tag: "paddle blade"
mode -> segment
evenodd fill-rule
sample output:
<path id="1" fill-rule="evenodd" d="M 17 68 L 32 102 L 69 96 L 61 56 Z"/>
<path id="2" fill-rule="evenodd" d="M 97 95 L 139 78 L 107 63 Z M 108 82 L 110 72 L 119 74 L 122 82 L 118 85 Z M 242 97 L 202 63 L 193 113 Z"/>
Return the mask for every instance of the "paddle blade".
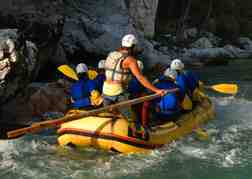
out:
<path id="1" fill-rule="evenodd" d="M 238 91 L 238 86 L 235 84 L 217 84 L 219 85 L 215 85 L 211 86 L 212 89 L 219 92 L 229 94 L 236 94 Z"/>
<path id="2" fill-rule="evenodd" d="M 79 80 L 79 79 L 76 73 L 70 66 L 66 65 L 62 65 L 57 68 L 57 69 L 65 75 L 70 78 L 74 79 L 75 80 Z"/>
<path id="3" fill-rule="evenodd" d="M 209 135 L 208 134 L 205 130 L 201 128 L 197 128 L 194 132 L 196 133 L 198 138 L 201 140 L 208 140 L 209 139 Z"/>

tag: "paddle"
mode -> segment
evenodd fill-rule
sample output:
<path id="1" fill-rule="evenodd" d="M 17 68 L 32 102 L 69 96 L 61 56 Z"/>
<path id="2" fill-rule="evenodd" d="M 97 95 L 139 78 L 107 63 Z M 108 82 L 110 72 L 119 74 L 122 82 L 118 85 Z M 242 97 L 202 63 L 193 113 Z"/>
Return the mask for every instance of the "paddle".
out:
<path id="1" fill-rule="evenodd" d="M 204 88 L 213 90 L 217 92 L 228 94 L 232 94 L 233 95 L 237 93 L 238 91 L 238 86 L 235 84 L 214 84 L 216 85 L 208 86 L 204 86 Z"/>
<path id="2" fill-rule="evenodd" d="M 7 132 L 10 131 L 15 130 L 21 128 L 27 127 L 30 125 L 24 124 L 20 124 L 16 122 L 4 121 L 6 120 L 0 122 L 0 137 L 1 141 L 3 139 L 8 139 Z"/>
<path id="3" fill-rule="evenodd" d="M 66 65 L 62 65 L 57 68 L 60 72 L 61 72 L 68 77 L 73 79 L 77 81 L 78 79 L 79 81 L 78 75 L 76 73 L 70 66 Z M 95 70 L 88 70 L 87 74 L 88 74 L 89 79 L 94 80 L 98 74 Z"/>
<path id="4" fill-rule="evenodd" d="M 77 114 L 73 114 L 67 115 L 61 118 L 57 119 L 34 123 L 32 126 L 19 129 L 11 131 L 7 133 L 8 138 L 14 138 L 23 135 L 27 133 L 31 133 L 36 132 L 44 128 L 48 128 L 55 127 L 65 122 L 73 120 L 78 119 L 85 117 L 94 115 L 100 113 L 113 110 L 114 109 L 116 109 L 126 107 L 143 102 L 152 100 L 161 96 L 158 94 L 150 94 L 152 95 L 145 96 L 130 100 L 120 102 L 116 104 L 111 105 L 96 109 L 84 112 L 79 113 Z M 167 93 L 176 91 L 178 90 L 176 87 L 175 89 L 169 90 L 167 90 Z"/>
<path id="5" fill-rule="evenodd" d="M 76 73 L 70 66 L 66 65 L 62 65 L 57 68 L 57 69 L 61 72 L 68 77 L 73 79 L 77 81 L 78 79 L 79 81 L 79 79 Z"/>
<path id="6" fill-rule="evenodd" d="M 229 94 L 235 95 L 238 91 L 238 85 L 236 84 L 229 84 L 225 83 L 210 85 L 212 86 L 205 85 L 201 82 L 198 83 L 203 84 L 199 86 L 203 86 L 203 88 L 213 90 L 220 93 Z M 160 79 L 155 79 L 153 82 L 154 84 L 158 82 L 159 80 Z"/>

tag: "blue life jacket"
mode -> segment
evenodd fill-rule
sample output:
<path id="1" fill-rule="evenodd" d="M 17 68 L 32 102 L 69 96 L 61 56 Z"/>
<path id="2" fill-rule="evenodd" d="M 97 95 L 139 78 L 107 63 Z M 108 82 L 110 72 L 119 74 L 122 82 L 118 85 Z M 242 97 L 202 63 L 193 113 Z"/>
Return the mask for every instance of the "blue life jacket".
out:
<path id="1" fill-rule="evenodd" d="M 128 89 L 127 90 L 130 94 L 132 96 L 137 95 L 143 92 L 145 89 L 138 80 L 134 77 L 129 81 L 128 85 Z"/>
<path id="2" fill-rule="evenodd" d="M 171 92 L 162 97 L 157 100 L 154 101 L 159 108 L 160 110 L 160 115 L 164 115 L 168 117 L 173 114 L 180 112 L 181 108 L 180 107 L 179 101 L 180 101 L 179 93 L 177 92 Z M 179 88 L 174 82 L 167 80 L 162 80 L 155 84 L 155 85 L 157 88 L 162 89 L 170 89 Z"/>
<path id="3" fill-rule="evenodd" d="M 191 97 L 192 96 L 192 92 L 189 87 L 189 81 L 186 75 L 182 72 L 183 73 L 178 73 L 176 79 L 176 83 L 179 87 L 182 92 L 182 93 L 187 94 Z"/>
<path id="4" fill-rule="evenodd" d="M 176 81 L 175 84 L 176 88 L 179 88 L 179 100 L 182 101 L 183 100 L 185 95 L 185 92 L 177 83 Z M 155 84 L 158 84 L 160 82 L 165 81 L 165 82 L 169 80 L 166 80 L 167 77 L 163 75 L 161 75 L 156 79 L 158 79 L 158 83 Z"/>
<path id="5" fill-rule="evenodd" d="M 106 78 L 105 74 L 98 74 L 95 79 L 95 80 L 97 87 L 98 91 L 101 93 L 102 93 L 103 85 L 103 84 L 106 79 Z"/>
<path id="6" fill-rule="evenodd" d="M 70 91 L 71 96 L 74 101 L 74 102 L 72 105 L 73 108 L 79 108 L 84 107 L 91 106 L 91 103 L 89 98 L 91 94 L 92 91 L 97 89 L 96 84 L 94 80 L 88 80 L 90 79 L 86 78 L 87 77 L 83 78 L 73 84 Z"/>
<path id="7" fill-rule="evenodd" d="M 197 74 L 190 70 L 188 70 L 184 72 L 185 76 L 186 76 L 188 83 L 189 90 L 190 90 L 192 94 L 193 92 L 196 88 L 198 86 L 199 80 L 199 76 Z"/>

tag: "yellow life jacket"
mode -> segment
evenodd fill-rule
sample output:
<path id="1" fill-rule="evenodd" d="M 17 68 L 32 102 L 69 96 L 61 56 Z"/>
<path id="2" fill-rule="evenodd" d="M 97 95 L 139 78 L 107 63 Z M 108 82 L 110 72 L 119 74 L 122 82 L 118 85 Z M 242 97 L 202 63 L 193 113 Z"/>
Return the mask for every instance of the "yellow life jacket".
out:
<path id="1" fill-rule="evenodd" d="M 119 95 L 123 93 L 123 85 L 120 83 L 113 83 L 106 81 L 105 81 L 103 85 L 103 94 L 107 95 L 108 96 L 115 96 Z"/>
<path id="2" fill-rule="evenodd" d="M 115 81 L 121 83 L 122 83 L 128 80 L 130 74 L 128 69 L 123 69 L 122 67 L 122 63 L 125 58 L 127 58 L 128 54 L 123 53 L 116 51 L 112 52 L 111 52 L 106 59 L 105 64 L 105 72 L 106 80 L 109 81 Z"/>

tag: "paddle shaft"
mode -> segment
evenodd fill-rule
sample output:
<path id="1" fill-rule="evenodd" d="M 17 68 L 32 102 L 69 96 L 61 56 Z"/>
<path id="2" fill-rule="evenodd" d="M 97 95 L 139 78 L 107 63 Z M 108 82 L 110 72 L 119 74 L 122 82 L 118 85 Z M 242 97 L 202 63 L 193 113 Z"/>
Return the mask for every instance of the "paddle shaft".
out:
<path id="1" fill-rule="evenodd" d="M 215 90 L 211 87 L 213 86 L 205 85 L 204 84 L 204 89 L 213 90 Z"/>
<path id="2" fill-rule="evenodd" d="M 130 100 L 124 101 L 114 104 L 100 108 L 84 112 L 82 112 L 78 114 L 70 114 L 58 119 L 51 120 L 40 122 L 34 123 L 32 126 L 19 129 L 11 131 L 7 133 L 8 138 L 14 138 L 23 135 L 27 133 L 31 133 L 36 132 L 44 128 L 48 128 L 55 127 L 65 122 L 73 120 L 78 119 L 85 117 L 90 116 L 115 109 L 126 107 L 143 102 L 152 100 L 161 96 L 158 94 L 150 94 L 152 95 L 145 96 Z M 178 90 L 177 87 L 176 89 L 169 90 L 166 92 L 174 92 Z"/>

